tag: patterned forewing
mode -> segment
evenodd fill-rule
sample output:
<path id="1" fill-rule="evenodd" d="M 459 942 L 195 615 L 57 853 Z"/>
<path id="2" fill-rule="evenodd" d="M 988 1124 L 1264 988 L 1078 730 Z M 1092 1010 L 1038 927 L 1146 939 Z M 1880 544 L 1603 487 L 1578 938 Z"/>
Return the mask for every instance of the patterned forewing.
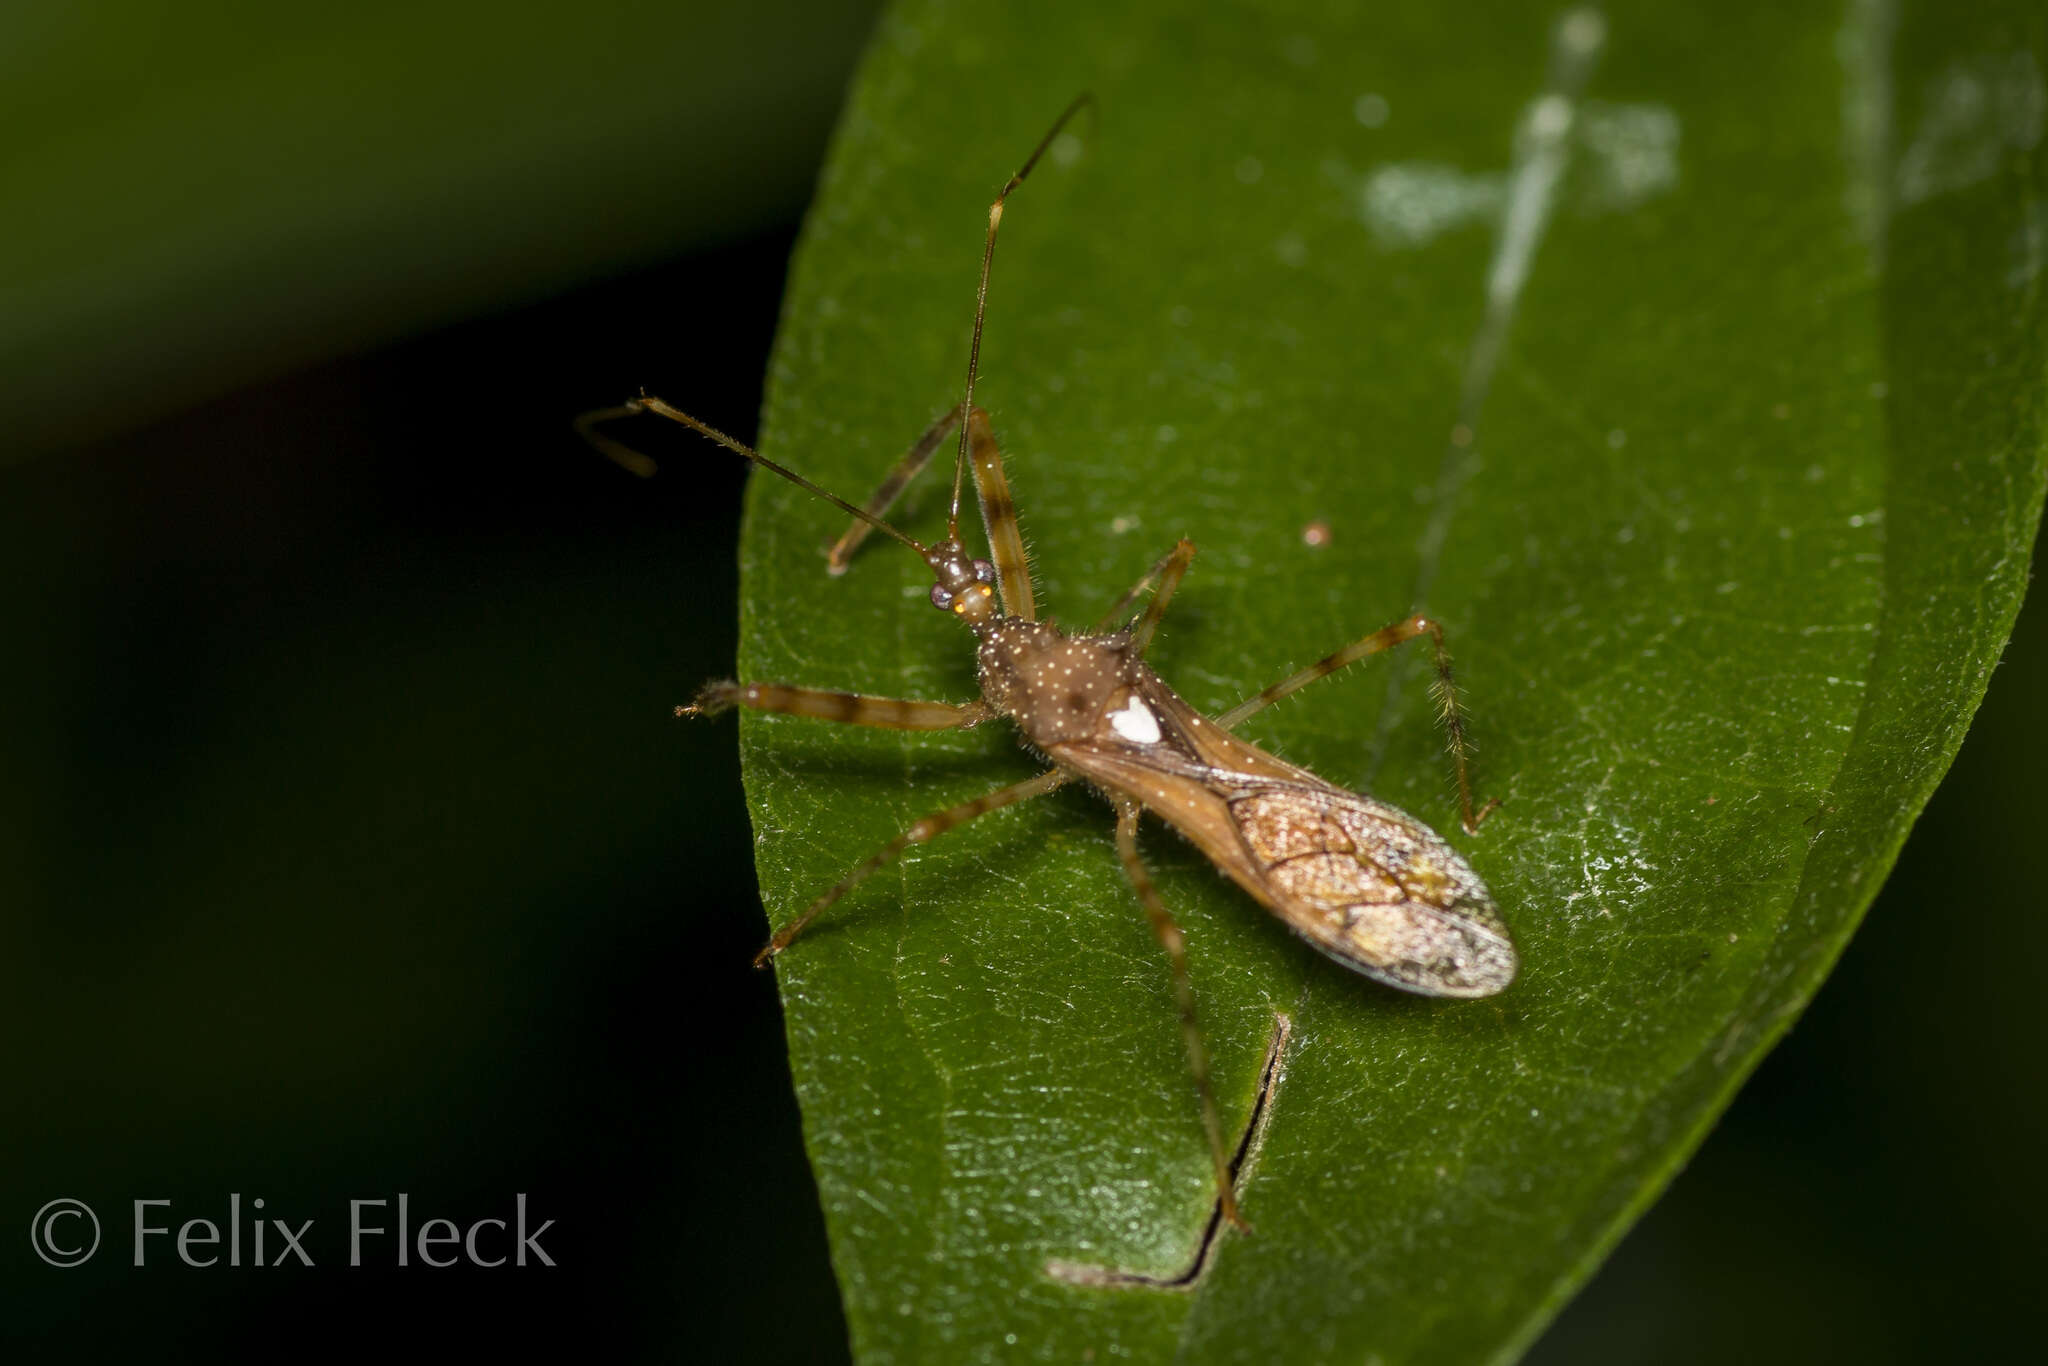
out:
<path id="1" fill-rule="evenodd" d="M 1264 898 L 1282 919 L 1323 951 L 1370 976 L 1405 989 L 1428 995 L 1468 997 L 1492 995 L 1511 983 L 1518 963 L 1505 927 L 1483 881 L 1439 835 L 1394 807 L 1320 784 L 1259 781 L 1234 787 L 1227 795 L 1229 813 L 1255 862 L 1262 868 L 1270 894 Z"/>
<path id="2" fill-rule="evenodd" d="M 1029 689 L 1055 714 L 1046 717 L 995 696 L 1054 761 L 1104 788 L 1131 796 L 1198 846 L 1215 864 L 1311 943 L 1354 970 L 1405 990 L 1432 996 L 1479 997 L 1501 992 L 1515 977 L 1518 958 L 1490 894 L 1477 874 L 1436 832 L 1394 807 L 1336 788 L 1200 717 L 1141 661 L 1125 660 L 1120 673 L 1091 672 L 1092 693 L 1079 692 L 1073 641 L 1053 637 L 1038 670 L 1062 679 L 1062 687 Z M 1075 724 L 1063 726 L 1062 700 L 1077 701 Z M 1026 632 L 1052 632 L 1043 622 L 1013 632 L 1027 645 Z M 1133 707 L 1141 708 L 1145 724 L 1133 725 Z"/>

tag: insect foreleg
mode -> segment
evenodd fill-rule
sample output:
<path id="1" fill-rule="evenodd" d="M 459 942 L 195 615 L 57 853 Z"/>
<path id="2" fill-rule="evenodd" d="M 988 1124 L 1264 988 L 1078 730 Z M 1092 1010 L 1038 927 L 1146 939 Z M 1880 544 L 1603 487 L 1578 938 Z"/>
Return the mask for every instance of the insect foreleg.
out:
<path id="1" fill-rule="evenodd" d="M 1238 1228 L 1249 1231 L 1237 1208 L 1230 1166 L 1211 1085 L 1206 1047 L 1197 1021 L 1195 999 L 1187 963 L 1182 931 L 1159 895 L 1144 866 L 1137 847 L 1136 834 L 1140 807 L 1134 802 L 1119 799 L 1116 833 L 1118 851 L 1127 875 L 1168 957 L 1185 1045 L 1200 1100 L 1203 1123 L 1214 1163 L 1220 1208 L 1224 1218 Z"/>
<path id="2" fill-rule="evenodd" d="M 1183 537 L 1173 550 L 1156 562 L 1109 610 L 1094 629 L 1098 632 L 1108 629 L 1156 580 L 1157 589 L 1145 612 L 1131 627 L 1132 641 L 1141 656 L 1196 553 L 1195 543 Z"/>
<path id="3" fill-rule="evenodd" d="M 968 420 L 969 460 L 1006 614 L 1034 620 L 1035 600 L 1026 556 L 1000 450 L 986 412 L 976 407 Z M 938 447 L 959 422 L 961 410 L 958 405 L 934 422 L 884 479 L 862 509 L 871 518 L 880 519 L 906 487 L 927 465 Z M 869 522 L 856 519 L 828 554 L 828 570 L 835 575 L 844 573 L 854 552 L 873 528 Z"/>
<path id="4" fill-rule="evenodd" d="M 868 858 L 820 896 L 769 941 L 753 960 L 758 968 L 784 950 L 816 917 L 911 845 L 920 844 L 981 815 L 1050 792 L 1074 777 L 1068 770 L 1055 768 L 1019 783 L 985 794 L 979 798 L 927 815 Z"/>
<path id="5" fill-rule="evenodd" d="M 711 716 L 738 707 L 772 713 L 794 715 L 871 727 L 910 730 L 935 730 L 971 727 L 994 714 L 987 704 L 979 699 L 965 704 L 888 698 L 779 684 L 740 684 L 726 679 L 707 684 L 691 704 L 676 709 L 679 717 Z"/>
<path id="6" fill-rule="evenodd" d="M 1270 686 L 1215 719 L 1225 730 L 1303 687 L 1358 660 L 1425 635 L 1432 639 L 1437 676 L 1434 688 L 1456 774 L 1464 828 L 1471 834 L 1500 803 L 1491 799 L 1475 812 L 1468 773 L 1469 745 L 1441 624 L 1433 619 L 1417 615 L 1370 634 L 1302 670 Z"/>
<path id="7" fill-rule="evenodd" d="M 1036 619 L 1033 585 L 1017 519 L 1015 506 L 1005 475 L 1001 453 L 986 412 L 976 407 L 969 414 L 967 425 L 970 461 L 1005 613 L 1026 620 Z"/>
<path id="8" fill-rule="evenodd" d="M 928 464 L 934 453 L 959 422 L 960 409 L 957 405 L 936 420 L 889 472 L 865 504 L 864 509 L 870 517 L 881 519 L 907 486 Z M 856 518 L 828 553 L 828 572 L 836 576 L 846 572 L 853 554 L 873 528 L 869 522 Z"/>

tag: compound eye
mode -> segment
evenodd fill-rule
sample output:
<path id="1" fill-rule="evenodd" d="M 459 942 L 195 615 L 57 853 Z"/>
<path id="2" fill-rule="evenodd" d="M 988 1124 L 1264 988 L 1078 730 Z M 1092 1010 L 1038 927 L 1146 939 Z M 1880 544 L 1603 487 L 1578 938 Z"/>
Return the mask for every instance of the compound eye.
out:
<path id="1" fill-rule="evenodd" d="M 985 584 L 992 584 L 996 578 L 996 572 L 994 567 L 988 560 L 977 559 L 973 562 L 976 581 Z"/>
<path id="2" fill-rule="evenodd" d="M 942 610 L 950 607 L 955 595 L 940 584 L 934 584 L 930 591 L 930 599 L 933 605 Z"/>

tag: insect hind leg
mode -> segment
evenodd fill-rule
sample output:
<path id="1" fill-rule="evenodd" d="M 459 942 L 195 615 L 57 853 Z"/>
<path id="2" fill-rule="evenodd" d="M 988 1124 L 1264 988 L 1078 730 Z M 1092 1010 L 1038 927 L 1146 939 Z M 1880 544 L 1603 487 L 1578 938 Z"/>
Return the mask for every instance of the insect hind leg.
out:
<path id="1" fill-rule="evenodd" d="M 924 817 L 854 868 L 836 884 L 811 902 L 798 916 L 774 935 L 753 960 L 756 967 L 764 966 L 785 949 L 824 911 L 911 846 L 924 843 L 976 817 L 1050 792 L 1074 777 L 1068 770 L 1057 768 Z"/>
<path id="2" fill-rule="evenodd" d="M 1186 958 L 1183 933 L 1158 892 L 1143 863 L 1136 841 L 1139 806 L 1123 799 L 1117 805 L 1116 845 L 1127 875 L 1169 960 L 1178 1011 L 1191 1070 L 1199 1093 L 1204 1129 L 1214 1164 L 1220 1212 L 1231 1225 L 1248 1232 L 1249 1226 L 1238 1211 L 1230 1155 L 1226 1150 L 1210 1077 L 1207 1049 L 1198 1024 L 1194 994 Z"/>
<path id="3" fill-rule="evenodd" d="M 1227 730 L 1252 715 L 1313 682 L 1366 657 L 1426 635 L 1432 640 L 1436 674 L 1434 691 L 1456 773 L 1463 827 L 1472 834 L 1500 803 L 1491 798 L 1475 811 L 1469 776 L 1469 744 L 1442 627 L 1435 619 L 1418 614 L 1368 635 L 1267 688 L 1216 718 L 1218 724 Z"/>

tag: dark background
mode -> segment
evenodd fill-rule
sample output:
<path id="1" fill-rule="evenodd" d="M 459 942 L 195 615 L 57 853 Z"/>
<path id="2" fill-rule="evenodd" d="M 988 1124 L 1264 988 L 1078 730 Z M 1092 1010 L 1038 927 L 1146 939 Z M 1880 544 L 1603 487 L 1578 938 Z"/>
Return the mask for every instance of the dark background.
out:
<path id="1" fill-rule="evenodd" d="M 668 710 L 732 661 L 739 468 L 716 452 L 649 435 L 665 472 L 641 483 L 581 447 L 567 419 L 647 384 L 736 435 L 750 434 L 795 220 L 792 205 L 768 231 L 547 300 L 282 375 L 115 434 L 53 443 L 0 471 L 0 619 L 10 637 L 0 832 L 0 1106 L 6 1106 L 0 1334 L 68 1358 L 248 1359 L 447 1347 L 477 1355 L 604 1343 L 620 1359 L 828 1360 L 845 1351 L 816 1203 L 804 1164 L 771 979 L 746 967 L 762 933 L 730 723 L 683 725 Z M 1533 1353 L 1539 1361 L 1954 1360 L 2029 1340 L 2043 1217 L 2041 818 L 2048 627 L 2029 609 L 1963 752 L 1835 975 L 1671 1190 Z M 523 1191 L 556 1268 L 394 1268 L 387 1238 L 362 1268 L 347 1268 L 348 1201 L 403 1193 L 420 1220 L 506 1217 Z M 145 1269 L 129 1265 L 129 1201 L 166 1198 L 159 1222 L 224 1218 L 230 1191 L 311 1230 L 316 1267 L 186 1269 L 160 1238 Z M 26 1247 L 29 1218 L 59 1195 L 95 1206 L 107 1241 L 88 1267 L 54 1271 Z"/>

